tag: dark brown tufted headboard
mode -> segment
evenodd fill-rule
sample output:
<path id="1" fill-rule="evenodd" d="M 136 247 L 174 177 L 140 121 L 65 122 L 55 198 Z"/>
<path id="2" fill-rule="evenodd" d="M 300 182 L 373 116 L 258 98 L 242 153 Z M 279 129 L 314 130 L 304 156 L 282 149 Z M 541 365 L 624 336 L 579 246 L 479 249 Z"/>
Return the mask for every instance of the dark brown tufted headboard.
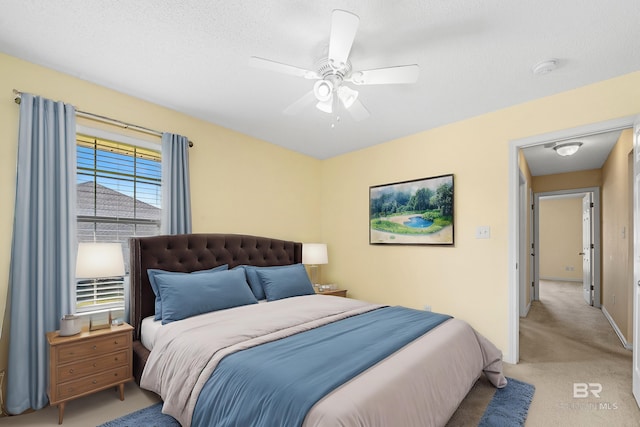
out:
<path id="1" fill-rule="evenodd" d="M 155 297 L 148 278 L 147 269 L 160 269 L 168 271 L 189 272 L 212 268 L 227 263 L 231 269 L 237 265 L 273 266 L 300 263 L 302 259 L 302 243 L 247 235 L 227 234 L 184 234 L 134 238 L 130 242 L 130 286 L 131 290 L 130 307 L 130 322 L 134 329 L 133 335 L 134 345 L 134 373 L 138 382 L 149 352 L 139 343 L 141 322 L 146 317 L 153 315 L 155 311 Z"/>

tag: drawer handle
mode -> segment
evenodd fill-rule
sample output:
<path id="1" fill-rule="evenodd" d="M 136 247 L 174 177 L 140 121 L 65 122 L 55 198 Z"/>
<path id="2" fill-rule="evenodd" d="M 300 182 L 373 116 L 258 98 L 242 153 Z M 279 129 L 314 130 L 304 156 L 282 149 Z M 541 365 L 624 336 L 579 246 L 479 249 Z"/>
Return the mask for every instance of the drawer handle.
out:
<path id="1" fill-rule="evenodd" d="M 69 373 L 73 374 L 74 373 L 74 369 L 70 369 L 69 372 Z"/>
<path id="2" fill-rule="evenodd" d="M 94 364 L 91 366 L 96 367 L 96 363 L 92 363 Z"/>
<path id="3" fill-rule="evenodd" d="M 97 381 L 95 380 L 92 381 L 93 384 L 97 384 Z"/>
<path id="4" fill-rule="evenodd" d="M 118 342 L 117 339 L 116 341 L 115 339 L 114 344 L 116 344 L 117 346 Z"/>
<path id="5" fill-rule="evenodd" d="M 93 345 L 92 349 L 95 350 L 97 349 L 97 346 L 95 345 Z"/>
<path id="6" fill-rule="evenodd" d="M 118 357 L 115 357 L 114 360 L 117 361 L 119 360 Z"/>
<path id="7" fill-rule="evenodd" d="M 117 377 L 118 375 L 118 373 L 114 373 L 114 376 Z"/>

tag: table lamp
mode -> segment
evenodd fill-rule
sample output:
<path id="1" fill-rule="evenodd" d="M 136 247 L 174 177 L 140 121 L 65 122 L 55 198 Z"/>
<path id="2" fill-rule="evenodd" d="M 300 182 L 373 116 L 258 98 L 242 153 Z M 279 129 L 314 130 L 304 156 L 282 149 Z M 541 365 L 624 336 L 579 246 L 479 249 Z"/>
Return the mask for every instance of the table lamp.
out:
<path id="1" fill-rule="evenodd" d="M 92 279 L 95 283 L 100 279 L 124 276 L 125 272 L 121 243 L 115 243 L 81 242 L 78 246 L 78 250 L 76 266 L 76 279 Z M 110 311 L 108 315 L 109 319 L 105 322 L 90 322 L 90 330 L 92 330 L 110 326 Z"/>
<path id="2" fill-rule="evenodd" d="M 318 278 L 317 280 L 319 265 L 328 263 L 327 245 L 322 243 L 303 243 L 302 254 L 302 264 L 309 265 L 311 280 L 312 284 L 317 287 L 318 285 Z"/>

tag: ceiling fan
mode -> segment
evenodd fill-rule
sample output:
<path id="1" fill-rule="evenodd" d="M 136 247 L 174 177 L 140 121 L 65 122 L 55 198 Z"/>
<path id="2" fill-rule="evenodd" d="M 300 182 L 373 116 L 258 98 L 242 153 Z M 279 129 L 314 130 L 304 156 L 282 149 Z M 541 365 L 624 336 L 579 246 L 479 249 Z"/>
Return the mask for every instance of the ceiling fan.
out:
<path id="1" fill-rule="evenodd" d="M 333 10 L 332 17 L 328 53 L 326 58 L 322 58 L 317 62 L 315 71 L 309 70 L 254 56 L 250 58 L 250 65 L 255 67 L 300 77 L 311 80 L 316 80 L 312 90 L 290 105 L 284 110 L 284 114 L 293 115 L 298 113 L 305 107 L 315 102 L 318 109 L 326 113 L 331 113 L 337 110 L 339 102 L 347 109 L 355 120 L 359 121 L 368 118 L 370 113 L 358 98 L 358 92 L 344 83 L 351 83 L 355 85 L 396 84 L 416 83 L 419 73 L 419 68 L 417 64 L 397 66 L 357 71 L 353 71 L 349 56 L 359 24 L 359 16 L 343 10 Z"/>

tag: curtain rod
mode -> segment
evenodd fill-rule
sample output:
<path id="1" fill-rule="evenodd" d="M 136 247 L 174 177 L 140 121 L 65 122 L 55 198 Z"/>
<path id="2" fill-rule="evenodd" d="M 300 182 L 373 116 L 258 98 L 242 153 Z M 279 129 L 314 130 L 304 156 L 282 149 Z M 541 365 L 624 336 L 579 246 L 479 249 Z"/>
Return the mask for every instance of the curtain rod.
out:
<path id="1" fill-rule="evenodd" d="M 162 132 L 129 123 L 103 116 L 79 110 L 76 110 L 76 115 L 80 117 L 120 127 L 131 130 L 149 134 L 160 137 L 162 137 Z M 13 89 L 15 103 L 20 105 L 22 93 L 15 89 Z M 191 140 L 188 141 L 189 147 L 193 147 L 193 143 Z"/>

